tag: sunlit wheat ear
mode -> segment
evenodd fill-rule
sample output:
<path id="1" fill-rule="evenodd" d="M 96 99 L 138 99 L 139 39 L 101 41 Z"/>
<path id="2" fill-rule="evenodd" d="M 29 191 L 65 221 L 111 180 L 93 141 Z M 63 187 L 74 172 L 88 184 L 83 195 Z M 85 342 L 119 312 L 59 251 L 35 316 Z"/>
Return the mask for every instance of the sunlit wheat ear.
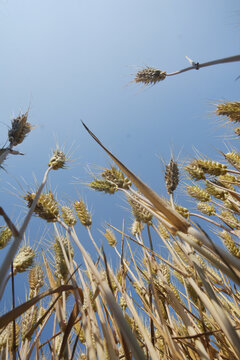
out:
<path id="1" fill-rule="evenodd" d="M 189 219 L 189 214 L 190 214 L 188 209 L 178 204 L 174 204 L 175 209 L 178 213 L 184 217 L 184 218 Z"/>
<path id="2" fill-rule="evenodd" d="M 113 166 L 109 169 L 105 169 L 101 174 L 101 175 L 105 180 L 110 182 L 111 183 L 115 184 L 118 188 L 122 188 L 123 189 L 128 190 L 131 185 L 131 181 L 126 177 L 125 176 L 120 169 L 118 169 L 114 166 Z"/>
<path id="3" fill-rule="evenodd" d="M 85 333 L 83 329 L 82 325 L 80 321 L 79 321 L 74 324 L 74 328 L 75 332 L 79 339 L 82 344 L 85 344 L 86 340 L 85 335 Z"/>
<path id="4" fill-rule="evenodd" d="M 55 222 L 58 220 L 59 212 L 58 203 L 53 194 L 50 190 L 48 193 L 42 194 L 40 196 L 34 211 L 36 215 L 40 217 L 48 222 Z M 27 203 L 27 206 L 30 208 L 34 199 L 36 194 L 34 193 L 27 193 L 24 197 Z"/>
<path id="5" fill-rule="evenodd" d="M 171 159 L 168 165 L 166 165 L 165 174 L 165 182 L 167 190 L 169 194 L 173 194 L 173 193 L 177 187 L 177 186 L 179 182 L 179 171 L 178 167 L 177 162 L 172 159 Z"/>
<path id="6" fill-rule="evenodd" d="M 65 155 L 64 151 L 62 151 L 57 148 L 57 149 L 53 151 L 53 154 L 48 164 L 49 168 L 51 166 L 53 170 L 55 170 L 62 169 L 66 167 L 67 159 L 66 155 Z"/>
<path id="7" fill-rule="evenodd" d="M 28 133 L 31 131 L 32 127 L 30 123 L 28 121 L 27 123 L 28 113 L 27 111 L 25 114 L 21 115 L 16 118 L 12 120 L 12 125 L 11 129 L 9 129 L 8 133 L 8 137 L 10 144 L 10 146 L 15 146 L 23 142 L 23 141 Z"/>
<path id="8" fill-rule="evenodd" d="M 166 72 L 161 70 L 150 67 L 146 67 L 145 69 L 138 71 L 134 79 L 135 82 L 138 83 L 142 83 L 146 85 L 153 85 L 165 79 L 166 77 Z"/>
<path id="9" fill-rule="evenodd" d="M 216 212 L 215 208 L 211 205 L 205 202 L 199 202 L 197 205 L 197 209 L 204 214 L 209 216 L 217 214 L 216 213 Z"/>
<path id="10" fill-rule="evenodd" d="M 224 164 L 210 160 L 204 160 L 198 159 L 200 160 L 196 160 L 198 164 L 199 168 L 200 166 L 204 172 L 210 175 L 216 175 L 214 176 L 225 175 L 227 172 L 227 166 Z"/>
<path id="11" fill-rule="evenodd" d="M 134 333 L 139 341 L 142 342 L 143 339 L 142 338 L 141 333 L 134 319 L 130 317 L 126 312 L 124 315 L 124 316 L 131 328 Z M 123 359 L 125 358 L 123 350 L 121 349 L 119 353 L 119 359 Z"/>
<path id="12" fill-rule="evenodd" d="M 240 102 L 236 101 L 237 102 L 231 102 L 221 103 L 217 104 L 217 106 L 216 113 L 219 115 L 227 116 L 229 121 L 237 123 L 240 122 Z"/>
<path id="13" fill-rule="evenodd" d="M 44 284 L 44 272 L 41 266 L 42 265 L 36 265 L 29 271 L 28 278 L 29 286 L 30 290 L 29 299 L 36 295 Z"/>
<path id="14" fill-rule="evenodd" d="M 82 353 L 80 354 L 79 355 L 79 360 L 87 360 L 87 355 Z"/>
<path id="15" fill-rule="evenodd" d="M 214 196 L 214 197 L 223 201 L 226 200 L 227 196 L 227 192 L 223 190 L 218 188 L 218 187 L 213 184 L 209 182 L 207 184 L 206 182 L 205 189 L 206 191 L 209 195 Z M 202 201 L 204 200 L 199 200 Z"/>
<path id="16" fill-rule="evenodd" d="M 191 179 L 194 180 L 198 181 L 201 180 L 205 180 L 205 174 L 203 170 L 198 164 L 197 160 L 194 160 L 186 166 L 185 165 L 185 170 L 187 171 Z"/>
<path id="17" fill-rule="evenodd" d="M 230 195 L 228 195 L 226 200 L 224 202 L 225 207 L 228 209 L 230 209 L 234 211 L 239 213 L 240 211 L 240 202 L 232 196 Z"/>
<path id="18" fill-rule="evenodd" d="M 53 246 L 55 257 L 54 255 L 55 265 L 55 275 L 57 279 L 62 280 L 60 279 L 66 280 L 69 276 L 69 272 L 64 256 L 62 248 L 60 242 L 61 242 L 64 248 L 67 255 L 68 259 L 73 258 L 74 254 L 74 252 L 68 237 L 61 236 L 61 238 L 56 238 L 54 243 Z"/>
<path id="19" fill-rule="evenodd" d="M 229 152 L 227 153 L 222 153 L 225 158 L 236 170 L 240 171 L 240 155 L 236 152 Z"/>
<path id="20" fill-rule="evenodd" d="M 239 185 L 239 179 L 235 176 L 230 174 L 226 174 L 224 175 L 220 175 L 218 178 L 219 183 L 224 187 L 231 190 L 234 190 L 234 186 L 232 185 Z"/>
<path id="21" fill-rule="evenodd" d="M 133 224 L 132 222 L 131 231 L 132 235 L 136 236 L 141 234 L 141 233 L 143 229 L 143 227 L 142 223 L 136 220 L 134 220 Z"/>
<path id="22" fill-rule="evenodd" d="M 39 321 L 43 316 L 46 312 L 46 310 L 41 304 L 38 310 L 37 317 L 37 321 Z M 42 324 L 42 321 L 39 323 Z"/>
<path id="23" fill-rule="evenodd" d="M 97 191 L 104 192 L 110 194 L 114 194 L 117 190 L 117 186 L 114 184 L 108 181 L 104 180 L 100 180 L 95 178 L 95 179 L 88 184 L 89 187 Z"/>
<path id="24" fill-rule="evenodd" d="M 14 259 L 13 264 L 13 268 L 14 274 L 23 272 L 33 265 L 34 260 L 35 256 L 36 255 L 34 250 L 32 247 L 24 245 L 19 251 Z"/>
<path id="25" fill-rule="evenodd" d="M 63 338 L 63 336 L 64 335 L 60 334 L 59 335 L 55 337 L 55 344 L 54 342 L 55 351 L 56 355 L 59 355 L 60 351 Z"/>
<path id="26" fill-rule="evenodd" d="M 21 336 L 24 341 L 26 337 L 26 336 L 36 322 L 37 320 L 37 308 L 35 305 L 34 308 L 31 308 L 29 309 L 25 312 L 24 313 L 21 318 Z"/>
<path id="27" fill-rule="evenodd" d="M 119 300 L 119 304 L 123 311 L 125 311 L 127 307 L 127 303 L 124 297 L 122 295 Z"/>
<path id="28" fill-rule="evenodd" d="M 75 203 L 73 205 L 75 209 L 77 215 L 80 221 L 83 226 L 87 227 L 91 226 L 92 222 L 91 215 L 86 206 L 84 202 L 85 201 L 79 200 L 81 201 L 75 201 Z"/>
<path id="29" fill-rule="evenodd" d="M 197 160 L 194 160 L 185 167 L 186 172 L 187 171 L 191 178 L 197 181 L 200 180 L 205 180 L 205 174 L 213 175 L 217 176 L 221 175 L 225 175 L 227 172 L 227 166 L 218 162 L 213 161 L 209 160 L 195 159 Z"/>
<path id="30" fill-rule="evenodd" d="M 184 267 L 185 266 L 187 271 L 190 272 L 192 271 L 192 265 L 190 265 L 190 259 L 188 257 L 180 247 L 178 243 L 176 242 L 174 242 L 173 245 L 173 247 L 175 251 L 179 256 L 184 263 Z M 176 276 L 176 273 L 175 274 Z"/>
<path id="31" fill-rule="evenodd" d="M 9 349 L 13 350 L 13 346 L 15 345 L 18 347 L 20 341 L 19 336 L 20 334 L 19 327 L 18 323 L 15 323 L 16 329 L 16 342 L 14 345 L 13 340 L 13 324 L 12 322 L 7 325 L 7 326 L 0 334 L 0 351 L 6 350 L 6 348 L 9 352 Z"/>
<path id="32" fill-rule="evenodd" d="M 5 226 L 1 228 L 0 233 L 0 249 L 4 248 L 8 243 L 10 241 L 12 234 L 11 230 L 6 226 Z"/>
<path id="33" fill-rule="evenodd" d="M 116 246 L 117 242 L 115 235 L 111 229 L 107 228 L 105 231 L 104 235 L 108 242 L 110 246 Z"/>
<path id="34" fill-rule="evenodd" d="M 236 217 L 229 211 L 225 210 L 224 209 L 221 213 L 221 217 L 222 219 L 229 227 L 234 228 L 238 230 L 240 230 L 240 223 Z"/>
<path id="35" fill-rule="evenodd" d="M 203 202 L 207 202 L 211 200 L 210 196 L 207 191 L 203 190 L 201 187 L 197 186 L 190 186 L 190 185 L 186 187 L 186 190 L 188 194 L 197 200 Z"/>
<path id="36" fill-rule="evenodd" d="M 136 201 L 132 198 L 128 197 L 128 201 L 131 206 L 133 215 L 137 221 L 149 224 L 152 224 L 152 214 Z M 136 198 L 137 200 L 137 197 Z"/>
<path id="37" fill-rule="evenodd" d="M 223 241 L 225 245 L 231 254 L 239 258 L 240 258 L 240 250 L 238 246 L 236 245 L 234 240 L 230 234 L 226 231 L 224 231 L 219 234 Z"/>
<path id="38" fill-rule="evenodd" d="M 165 239 L 170 239 L 170 234 L 165 226 L 160 222 L 158 222 L 158 229 L 160 233 L 161 236 Z"/>
<path id="39" fill-rule="evenodd" d="M 66 224 L 66 225 L 70 226 L 70 227 L 75 225 L 77 221 L 73 212 L 72 209 L 67 206 L 62 206 L 61 210 L 62 214 L 62 217 L 64 221 Z"/>
<path id="40" fill-rule="evenodd" d="M 239 138 L 240 134 L 240 127 L 238 127 L 234 129 L 234 132 Z"/>

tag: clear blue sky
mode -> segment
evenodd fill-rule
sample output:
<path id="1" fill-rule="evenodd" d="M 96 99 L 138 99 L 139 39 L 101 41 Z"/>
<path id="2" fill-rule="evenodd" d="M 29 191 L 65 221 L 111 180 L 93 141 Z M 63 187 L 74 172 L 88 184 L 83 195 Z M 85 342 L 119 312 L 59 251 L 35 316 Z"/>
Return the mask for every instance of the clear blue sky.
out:
<path id="1" fill-rule="evenodd" d="M 143 66 L 152 66 L 171 72 L 187 66 L 186 55 L 196 61 L 203 62 L 240 53 L 240 3 L 236 0 L 169 1 L 149 0 L 124 0 L 118 1 L 100 0 L 50 0 L 33 1 L 27 0 L 0 0 L 0 95 L 1 125 L 0 140 L 2 147 L 7 139 L 7 130 L 13 116 L 26 111 L 30 105 L 29 121 L 37 127 L 17 149 L 25 153 L 24 157 L 10 157 L 6 163 L 7 173 L 1 172 L 1 205 L 15 222 L 21 223 L 25 205 L 11 193 L 23 194 L 20 185 L 27 191 L 34 186 L 34 175 L 40 183 L 52 150 L 57 142 L 67 149 L 73 148 L 73 162 L 68 170 L 59 171 L 51 175 L 50 184 L 60 201 L 75 200 L 78 192 L 85 199 L 93 213 L 93 226 L 98 242 L 103 241 L 97 230 L 107 221 L 119 227 L 123 216 L 129 217 L 129 213 L 122 209 L 126 204 L 117 193 L 114 197 L 95 193 L 80 185 L 73 185 L 75 176 L 83 182 L 90 180 L 86 167 L 105 166 L 109 164 L 108 158 L 82 127 L 80 120 L 84 121 L 97 136 L 133 171 L 162 195 L 166 195 L 162 180 L 163 176 L 160 157 L 168 162 L 172 148 L 176 156 L 181 151 L 180 160 L 184 161 L 194 156 L 193 146 L 209 157 L 220 158 L 216 153 L 216 149 L 225 149 L 224 145 L 226 128 L 222 128 L 213 113 L 215 103 L 221 100 L 239 100 L 240 80 L 234 81 L 240 73 L 240 63 L 221 65 L 190 72 L 170 78 L 150 88 L 143 88 L 131 83 L 135 73 Z M 37 241 L 42 223 L 40 219 L 34 219 L 26 234 L 32 244 Z M 179 191 L 179 202 L 184 201 L 184 194 Z"/>

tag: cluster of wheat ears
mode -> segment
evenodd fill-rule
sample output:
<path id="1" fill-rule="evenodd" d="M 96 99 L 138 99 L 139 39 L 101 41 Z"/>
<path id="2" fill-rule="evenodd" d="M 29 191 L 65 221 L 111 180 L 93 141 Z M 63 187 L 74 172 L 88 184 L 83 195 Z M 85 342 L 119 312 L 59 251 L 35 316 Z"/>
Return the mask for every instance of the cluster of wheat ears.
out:
<path id="1" fill-rule="evenodd" d="M 58 148 L 53 153 L 42 181 L 36 192 L 27 192 L 23 195 L 28 211 L 21 225 L 17 228 L 1 207 L 0 212 L 3 225 L 0 230 L 0 250 L 8 245 L 0 270 L 0 297 L 2 298 L 8 282 L 12 283 L 12 308 L 0 316 L 0 359 L 112 359 L 167 359 L 181 360 L 188 359 L 207 359 L 236 360 L 240 358 L 240 208 L 240 154 L 236 151 L 222 153 L 222 163 L 201 157 L 192 160 L 184 167 L 190 181 L 185 190 L 197 203 L 196 214 L 174 202 L 174 194 L 179 182 L 179 164 L 172 157 L 165 169 L 165 182 L 170 199 L 164 199 L 144 183 L 107 149 L 93 133 L 83 124 L 86 130 L 111 158 L 114 165 L 104 170 L 88 184 L 94 190 L 113 195 L 116 191 L 124 193 L 130 205 L 134 219 L 131 229 L 107 227 L 104 236 L 119 258 L 119 268 L 114 270 L 103 249 L 94 238 L 91 231 L 92 221 L 91 215 L 82 199 L 77 200 L 70 206 L 60 206 L 53 193 L 44 189 L 50 172 L 63 169 L 68 161 L 66 154 Z M 53 226 L 55 239 L 51 247 L 55 266 L 50 266 L 44 254 L 36 261 L 36 251 L 29 245 L 21 245 L 28 223 L 34 214 Z M 12 120 L 8 136 L 9 144 L 0 150 L 0 165 L 10 154 L 21 154 L 13 149 L 23 141 L 32 128 L 26 113 Z M 240 117 L 240 102 L 227 102 L 217 104 L 216 113 L 232 123 L 238 136 Z M 20 305 L 15 305 L 14 279 L 27 270 L 28 274 L 27 299 Z M 137 74 L 135 81 L 152 84 L 165 79 L 166 73 L 148 67 Z M 74 229 L 78 220 L 86 228 L 89 238 L 95 248 L 97 256 L 95 262 Z M 152 239 L 153 234 L 165 248 L 164 256 L 155 251 Z M 81 264 L 76 262 L 72 246 L 73 242 L 81 255 Z M 193 221 L 199 218 L 206 224 L 205 230 Z M 202 65 L 193 63 L 189 69 L 199 69 Z"/>

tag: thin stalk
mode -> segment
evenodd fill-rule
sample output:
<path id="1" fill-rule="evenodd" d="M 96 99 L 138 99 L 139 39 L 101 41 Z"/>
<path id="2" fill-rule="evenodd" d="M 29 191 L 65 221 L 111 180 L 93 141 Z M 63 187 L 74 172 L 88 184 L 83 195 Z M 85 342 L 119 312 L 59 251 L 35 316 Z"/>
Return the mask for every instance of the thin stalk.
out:
<path id="1" fill-rule="evenodd" d="M 171 76 L 175 75 L 191 70 L 198 70 L 201 68 L 225 63 L 234 62 L 240 61 L 240 55 L 230 56 L 232 57 L 223 58 L 207 62 L 201 64 L 197 62 L 198 63 L 193 63 L 193 65 L 189 67 L 179 70 L 175 72 L 170 73 L 166 73 L 166 76 Z"/>
<path id="2" fill-rule="evenodd" d="M 13 360 L 16 360 L 16 323 L 14 318 L 13 323 L 13 348 L 12 350 Z M 13 261 L 11 264 L 11 270 L 12 288 L 12 308 L 14 311 L 15 307 L 15 293 L 14 280 L 13 265 Z"/>
<path id="3" fill-rule="evenodd" d="M 209 222 L 210 223 L 223 229 L 228 232 L 231 232 L 228 230 L 230 229 L 224 226 L 225 225 L 220 224 L 217 222 L 204 216 L 200 214 L 194 213 L 189 213 L 189 216 L 192 216 L 197 217 Z M 222 218 L 218 216 L 221 220 Z"/>
<path id="4" fill-rule="evenodd" d="M 154 258 L 153 251 L 153 247 L 151 235 L 150 231 L 150 227 L 147 223 L 147 229 L 149 241 L 150 248 L 152 252 L 152 260 L 156 260 Z M 151 339 L 153 346 L 155 345 L 155 341 L 154 326 L 152 318 L 151 317 L 150 322 Z M 148 290 L 149 294 L 149 298 L 150 308 L 152 312 L 153 310 L 152 305 L 153 307 L 152 291 L 151 286 L 149 283 Z M 151 276 L 151 268 L 149 268 L 150 274 L 150 278 Z"/>
<path id="5" fill-rule="evenodd" d="M 173 209 L 175 209 L 175 206 L 173 198 L 173 193 L 171 193 L 170 196 L 170 203 Z"/>

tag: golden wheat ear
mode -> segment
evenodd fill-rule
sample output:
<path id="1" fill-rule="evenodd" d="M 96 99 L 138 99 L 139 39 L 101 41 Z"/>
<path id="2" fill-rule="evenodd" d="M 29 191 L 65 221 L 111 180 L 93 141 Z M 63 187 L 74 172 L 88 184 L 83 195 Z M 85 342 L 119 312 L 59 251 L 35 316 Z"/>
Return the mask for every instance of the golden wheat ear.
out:
<path id="1" fill-rule="evenodd" d="M 170 207 L 163 199 L 133 173 L 119 160 L 104 146 L 101 142 L 91 131 L 85 124 L 86 123 L 82 122 L 83 125 L 87 131 L 91 136 L 107 153 L 116 164 L 125 174 L 132 182 L 145 197 L 153 204 L 155 208 L 163 214 L 166 219 L 177 231 L 181 231 L 185 233 L 190 226 L 189 222 L 184 218 L 175 210 Z"/>

